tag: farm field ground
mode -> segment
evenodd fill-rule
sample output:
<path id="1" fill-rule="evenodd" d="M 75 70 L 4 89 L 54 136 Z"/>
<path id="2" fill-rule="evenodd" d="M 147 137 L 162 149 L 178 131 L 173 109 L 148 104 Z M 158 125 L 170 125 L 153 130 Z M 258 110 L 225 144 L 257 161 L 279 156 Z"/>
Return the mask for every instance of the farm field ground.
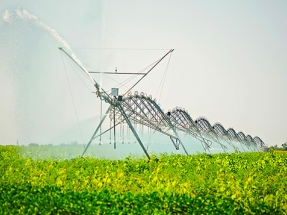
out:
<path id="1" fill-rule="evenodd" d="M 158 161 L 154 155 L 149 163 L 145 157 L 139 158 L 128 157 L 122 160 L 116 160 L 98 159 L 91 157 L 68 159 L 47 158 L 43 159 L 33 159 L 20 153 L 20 147 L 14 146 L 0 146 L 0 214 L 287 214 L 287 153 L 267 152 L 252 152 L 225 154 L 201 154 L 186 156 L 182 155 L 162 154 L 157 156 Z M 30 150 L 37 150 L 36 146 Z"/>
<path id="2" fill-rule="evenodd" d="M 287 151 L 278 150 L 274 150 L 274 152 L 279 153 L 287 153 Z"/>

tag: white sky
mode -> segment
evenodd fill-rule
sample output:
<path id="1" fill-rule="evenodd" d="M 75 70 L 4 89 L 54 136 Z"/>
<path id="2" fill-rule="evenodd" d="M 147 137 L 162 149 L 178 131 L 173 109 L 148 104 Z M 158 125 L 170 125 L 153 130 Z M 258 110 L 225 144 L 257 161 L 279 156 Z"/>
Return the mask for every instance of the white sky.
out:
<path id="1" fill-rule="evenodd" d="M 237 132 L 241 131 L 252 136 L 258 136 L 269 145 L 281 144 L 287 141 L 287 93 L 287 22 L 287 1 L 174 1 L 169 0 L 155 1 L 134 1 L 130 0 L 110 1 L 72 1 L 64 0 L 38 1 L 2 0 L 0 7 L 1 15 L 7 10 L 12 12 L 16 9 L 27 10 L 48 26 L 56 30 L 59 35 L 68 42 L 80 59 L 99 70 L 111 71 L 117 66 L 119 71 L 137 72 L 162 56 L 169 49 L 174 48 L 160 102 L 162 109 L 167 110 L 179 106 L 188 110 L 192 118 L 207 117 L 211 124 L 221 122 L 226 129 L 233 127 Z M 0 55 L 1 59 L 0 78 L 1 89 L 0 98 L 0 144 L 14 144 L 18 138 L 21 143 L 40 142 L 44 143 L 79 140 L 79 132 L 73 128 L 77 123 L 65 74 L 61 54 L 57 47 L 62 46 L 44 31 L 26 22 L 17 22 L 14 26 L 0 20 Z M 98 122 L 100 101 L 84 89 L 79 80 L 70 77 L 75 103 L 86 143 Z M 160 67 L 152 73 L 136 89 L 155 96 L 167 64 L 167 58 Z M 76 48 L 101 48 L 163 49 L 167 50 L 142 51 L 83 49 Z M 66 140 L 64 136 L 72 131 L 74 139 Z M 103 79 L 104 86 L 110 86 L 107 80 Z"/>

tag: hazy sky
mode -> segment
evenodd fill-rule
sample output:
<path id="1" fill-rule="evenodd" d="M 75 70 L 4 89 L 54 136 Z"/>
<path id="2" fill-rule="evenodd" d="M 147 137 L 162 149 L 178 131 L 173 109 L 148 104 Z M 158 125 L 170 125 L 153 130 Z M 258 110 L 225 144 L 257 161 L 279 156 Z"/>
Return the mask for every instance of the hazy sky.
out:
<path id="1" fill-rule="evenodd" d="M 195 1 L 189 0 L 173 1 L 169 0 L 153 1 L 142 0 L 97 1 L 93 0 L 73 1 L 64 0 L 38 1 L 2 0 L 0 7 L 1 16 L 7 9 L 10 14 L 16 14 L 14 9 L 26 10 L 55 31 L 69 44 L 80 60 L 97 70 L 113 71 L 116 66 L 119 71 L 137 72 L 158 59 L 170 49 L 175 49 L 170 60 L 160 102 L 162 109 L 167 110 L 179 106 L 188 110 L 192 118 L 205 117 L 212 123 L 221 122 L 226 129 L 233 127 L 237 132 L 241 131 L 252 136 L 258 136 L 269 145 L 281 144 L 287 141 L 287 42 L 287 1 Z M 15 144 L 17 137 L 22 143 L 39 142 L 43 143 L 80 140 L 75 114 L 65 71 L 67 71 L 85 143 L 98 123 L 100 102 L 93 94 L 89 92 L 75 74 L 66 60 L 63 64 L 61 52 L 57 49 L 61 44 L 50 36 L 48 32 L 30 22 L 18 20 L 11 24 L 0 20 L 0 55 L 1 59 L 0 78 L 1 91 L 0 96 L 0 144 Z M 168 62 L 168 58 L 135 89 L 155 96 Z M 103 86 L 108 88 L 114 85 L 105 78 L 101 78 Z M 85 48 L 156 49 L 152 50 L 98 49 L 82 49 Z M 67 134 L 71 134 L 71 140 L 65 139 Z M 93 91 L 93 85 L 88 85 L 89 90 Z"/>

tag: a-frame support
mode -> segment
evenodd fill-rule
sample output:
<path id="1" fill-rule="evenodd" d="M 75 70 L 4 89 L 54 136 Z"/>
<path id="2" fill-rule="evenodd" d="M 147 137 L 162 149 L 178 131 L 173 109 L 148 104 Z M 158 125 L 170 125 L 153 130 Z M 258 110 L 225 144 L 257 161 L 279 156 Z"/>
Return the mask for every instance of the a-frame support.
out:
<path id="1" fill-rule="evenodd" d="M 117 103 L 117 106 L 122 115 L 127 123 L 129 127 L 133 133 L 138 142 L 143 150 L 148 159 L 149 161 L 150 159 L 150 157 L 142 142 L 139 137 L 133 126 L 131 122 L 127 116 L 125 112 L 120 104 L 121 103 Z M 104 116 L 100 122 L 98 126 L 92 136 L 89 142 L 85 148 L 83 153 L 82 154 L 83 157 L 88 148 L 92 142 L 96 137 L 97 133 L 105 120 L 109 112 L 112 108 L 116 108 L 111 105 L 110 106 L 107 110 Z"/>

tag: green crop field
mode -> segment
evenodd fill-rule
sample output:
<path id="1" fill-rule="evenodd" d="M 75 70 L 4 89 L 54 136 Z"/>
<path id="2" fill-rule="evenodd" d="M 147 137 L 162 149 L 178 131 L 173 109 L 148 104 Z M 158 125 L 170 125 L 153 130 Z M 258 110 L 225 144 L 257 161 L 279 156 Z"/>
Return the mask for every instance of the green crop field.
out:
<path id="1" fill-rule="evenodd" d="M 287 214 L 287 153 L 270 152 L 266 153 L 248 153 L 216 154 L 212 155 L 202 154 L 189 156 L 179 155 L 159 155 L 157 160 L 154 155 L 149 163 L 145 158 L 136 158 L 128 157 L 123 160 L 107 160 L 88 157 L 83 158 L 79 157 L 70 160 L 52 159 L 33 159 L 21 155 L 17 146 L 0 146 L 0 214 Z"/>

